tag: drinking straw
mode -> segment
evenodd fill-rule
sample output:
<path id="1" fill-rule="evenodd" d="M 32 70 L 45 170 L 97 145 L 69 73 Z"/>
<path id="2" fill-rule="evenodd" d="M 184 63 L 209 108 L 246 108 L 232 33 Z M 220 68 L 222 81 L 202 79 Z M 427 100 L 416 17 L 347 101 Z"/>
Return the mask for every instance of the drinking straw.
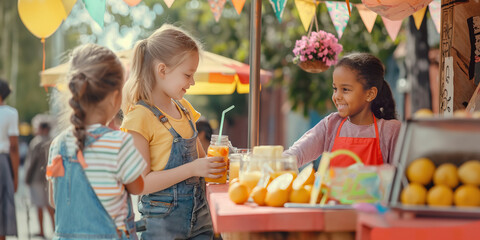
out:
<path id="1" fill-rule="evenodd" d="M 226 112 L 227 112 L 234 108 L 235 106 L 233 105 L 229 107 L 222 112 L 221 122 L 220 124 L 218 137 L 217 142 L 217 143 L 215 144 L 220 145 L 221 141 L 223 127 L 224 119 Z"/>

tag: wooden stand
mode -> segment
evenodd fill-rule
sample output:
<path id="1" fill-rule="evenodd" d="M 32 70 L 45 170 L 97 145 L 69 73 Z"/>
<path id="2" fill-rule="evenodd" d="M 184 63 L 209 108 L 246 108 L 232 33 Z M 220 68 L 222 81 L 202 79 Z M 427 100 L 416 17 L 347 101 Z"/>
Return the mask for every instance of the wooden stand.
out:
<path id="1" fill-rule="evenodd" d="M 219 185 L 207 185 L 207 196 L 215 232 L 220 233 L 225 240 L 235 240 L 240 239 L 244 240 L 253 239 L 273 239 L 277 240 L 288 239 L 311 239 L 334 240 L 353 240 L 356 226 L 357 213 L 353 210 L 329 210 L 298 208 L 276 208 L 272 207 L 258 206 L 254 203 L 247 203 L 243 205 L 234 204 L 228 197 L 228 184 L 223 184 Z"/>

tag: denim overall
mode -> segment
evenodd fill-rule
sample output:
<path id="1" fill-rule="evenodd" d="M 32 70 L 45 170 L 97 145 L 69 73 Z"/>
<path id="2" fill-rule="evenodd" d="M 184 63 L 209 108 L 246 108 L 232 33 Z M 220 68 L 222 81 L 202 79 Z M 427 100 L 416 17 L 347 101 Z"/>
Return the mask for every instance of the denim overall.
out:
<path id="1" fill-rule="evenodd" d="M 213 227 L 205 193 L 205 181 L 203 177 L 191 177 L 168 188 L 157 192 L 142 196 L 138 206 L 139 211 L 146 222 L 146 231 L 141 233 L 141 239 L 213 239 Z M 194 132 L 193 137 L 186 139 L 182 138 L 168 122 L 168 120 L 157 107 L 152 107 L 140 100 L 137 104 L 143 105 L 152 111 L 173 136 L 173 141 L 169 159 L 167 164 L 164 170 L 175 168 L 193 161 L 197 158 L 197 153 L 196 144 L 197 134 L 188 111 L 177 101 L 174 102 L 180 107 L 187 117 Z"/>
<path id="2" fill-rule="evenodd" d="M 62 140 L 59 153 L 62 157 L 62 160 L 65 173 L 63 177 L 55 177 L 54 185 L 55 215 L 55 235 L 53 239 L 137 239 L 135 227 L 134 217 L 131 202 L 129 193 L 127 199 L 128 207 L 128 214 L 125 223 L 126 231 L 118 230 L 114 221 L 105 209 L 94 191 L 81 165 L 76 156 L 68 156 L 66 142 Z M 91 145 L 104 134 L 113 130 L 106 127 L 99 127 L 88 134 L 85 143 L 85 148 Z"/>

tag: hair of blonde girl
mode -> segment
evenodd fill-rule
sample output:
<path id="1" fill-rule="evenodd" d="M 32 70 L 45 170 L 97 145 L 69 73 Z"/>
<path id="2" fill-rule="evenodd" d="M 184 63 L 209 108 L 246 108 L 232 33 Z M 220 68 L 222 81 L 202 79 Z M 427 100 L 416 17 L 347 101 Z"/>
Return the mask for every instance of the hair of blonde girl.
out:
<path id="1" fill-rule="evenodd" d="M 129 77 L 124 87 L 123 95 L 122 110 L 124 114 L 128 113 L 130 109 L 137 101 L 142 100 L 148 104 L 153 106 L 152 95 L 152 90 L 155 86 L 156 79 L 155 76 L 155 65 L 159 63 L 164 63 L 169 68 L 173 69 L 189 57 L 192 51 L 201 52 L 202 48 L 201 44 L 187 32 L 180 28 L 168 24 L 164 24 L 158 29 L 148 38 L 137 42 L 134 48 L 133 57 Z"/>
<path id="2" fill-rule="evenodd" d="M 115 53 L 105 47 L 94 44 L 86 44 L 75 48 L 71 54 L 70 67 L 67 76 L 68 86 L 72 94 L 69 103 L 73 111 L 70 117 L 70 121 L 74 126 L 74 136 L 76 137 L 79 150 L 83 150 L 86 136 L 86 131 L 84 122 L 87 114 L 86 109 L 99 103 L 110 93 L 116 90 L 121 90 L 124 82 L 124 71 L 121 63 Z"/>

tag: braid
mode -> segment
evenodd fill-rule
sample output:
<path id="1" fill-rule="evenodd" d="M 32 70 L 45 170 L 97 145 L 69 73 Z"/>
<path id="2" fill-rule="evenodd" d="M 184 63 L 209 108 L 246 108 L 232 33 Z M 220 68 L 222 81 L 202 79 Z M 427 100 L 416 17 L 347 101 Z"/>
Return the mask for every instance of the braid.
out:
<path id="1" fill-rule="evenodd" d="M 76 143 L 80 151 L 83 151 L 86 137 L 86 130 L 84 121 L 85 121 L 86 114 L 80 102 L 82 96 L 86 89 L 88 82 L 85 81 L 85 78 L 79 77 L 74 76 L 69 83 L 69 87 L 72 93 L 72 97 L 69 101 L 69 105 L 72 107 L 73 111 L 72 116 L 71 114 L 70 120 L 74 127 L 73 133 L 77 140 Z"/>

